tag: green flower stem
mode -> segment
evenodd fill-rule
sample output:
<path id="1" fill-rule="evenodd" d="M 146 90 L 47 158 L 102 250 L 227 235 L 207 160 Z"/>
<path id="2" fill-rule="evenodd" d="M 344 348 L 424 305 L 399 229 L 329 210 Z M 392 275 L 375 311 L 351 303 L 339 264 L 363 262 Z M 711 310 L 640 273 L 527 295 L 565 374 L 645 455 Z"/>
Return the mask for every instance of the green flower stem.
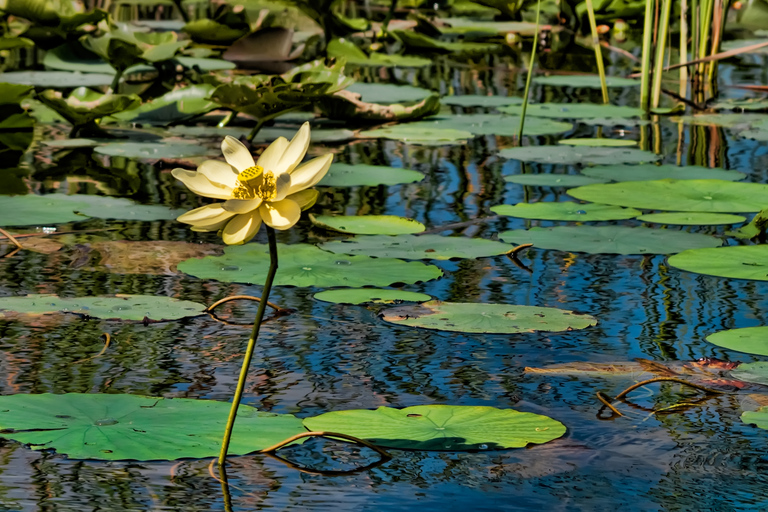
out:
<path id="1" fill-rule="evenodd" d="M 537 6 L 533 46 L 529 63 L 528 72 L 526 79 L 520 124 L 518 135 L 518 144 L 522 146 L 522 139 L 524 131 L 524 124 L 528 103 L 530 86 L 532 78 L 538 42 L 541 0 L 537 0 Z"/>
<path id="2" fill-rule="evenodd" d="M 123 70 L 116 70 L 116 72 L 114 78 L 110 87 L 112 91 L 113 94 L 117 94 L 120 80 L 121 79 L 123 74 Z"/>
<path id="3" fill-rule="evenodd" d="M 219 466 L 223 466 L 225 462 L 238 409 L 243 392 L 250 364 L 262 321 L 266 308 L 273 281 L 278 268 L 278 258 L 276 238 L 274 229 L 265 225 L 267 231 L 270 256 L 270 265 L 257 312 L 252 332 L 249 339 L 244 359 L 223 438 L 221 450 L 218 461 Z"/>

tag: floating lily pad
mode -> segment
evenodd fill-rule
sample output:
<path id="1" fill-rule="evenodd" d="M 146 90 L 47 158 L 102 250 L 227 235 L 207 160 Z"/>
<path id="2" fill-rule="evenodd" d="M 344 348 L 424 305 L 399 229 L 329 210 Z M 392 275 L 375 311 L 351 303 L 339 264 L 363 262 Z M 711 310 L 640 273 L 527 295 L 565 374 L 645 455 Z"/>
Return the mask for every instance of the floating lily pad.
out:
<path id="1" fill-rule="evenodd" d="M 429 90 L 414 86 L 378 83 L 365 83 L 357 82 L 345 88 L 347 91 L 360 94 L 363 102 L 386 104 L 409 102 L 418 102 L 434 93 Z"/>
<path id="2" fill-rule="evenodd" d="M 354 165 L 340 164 L 332 164 L 328 172 L 318 184 L 318 186 L 348 187 L 359 186 L 394 185 L 412 183 L 421 181 L 425 176 L 417 171 L 399 168 L 361 164 Z"/>
<path id="3" fill-rule="evenodd" d="M 439 278 L 443 273 L 438 267 L 417 262 L 407 262 L 385 257 L 376 258 L 365 256 L 343 256 L 326 252 L 310 244 L 280 245 L 278 247 L 279 267 L 274 284 L 278 286 L 324 287 L 341 286 L 359 287 L 364 286 L 386 286 L 396 283 L 414 283 Z M 269 255 L 267 246 L 259 244 L 226 247 L 224 256 L 211 256 L 200 259 L 189 259 L 178 264 L 179 270 L 199 278 L 251 284 L 263 284 L 269 268 Z"/>
<path id="4" fill-rule="evenodd" d="M 731 129 L 735 131 L 745 130 L 765 120 L 765 117 L 760 114 L 740 113 L 704 113 L 700 114 L 672 117 L 669 119 L 673 122 L 704 126 L 718 126 Z"/>
<path id="5" fill-rule="evenodd" d="M 729 181 L 737 181 L 744 178 L 745 174 L 738 171 L 694 166 L 679 167 L 674 165 L 664 164 L 660 165 L 650 164 L 641 164 L 637 165 L 605 165 L 586 168 L 581 171 L 583 175 L 617 182 L 628 181 L 648 181 L 666 179 L 688 180 L 693 179 L 719 179 Z"/>
<path id="6" fill-rule="evenodd" d="M 645 113 L 642 109 L 633 107 L 585 103 L 543 103 L 539 104 L 529 104 L 526 111 L 526 115 L 538 117 L 545 117 L 563 119 L 600 118 L 621 118 L 640 117 Z M 511 106 L 499 108 L 499 111 L 507 114 L 522 115 L 522 105 L 518 106 Z"/>
<path id="7" fill-rule="evenodd" d="M 636 141 L 621 139 L 593 138 L 575 138 L 571 139 L 565 139 L 558 141 L 558 144 L 572 146 L 610 147 L 623 147 L 636 146 L 637 142 Z"/>
<path id="8" fill-rule="evenodd" d="M 311 222 L 319 227 L 345 233 L 356 234 L 383 235 L 391 235 L 419 233 L 425 230 L 425 226 L 416 220 L 390 215 L 341 216 L 320 215 L 316 216 L 310 215 Z"/>
<path id="9" fill-rule="evenodd" d="M 524 447 L 530 444 L 543 444 L 565 435 L 566 428 L 563 424 L 546 416 L 512 410 L 483 406 L 426 405 L 397 409 L 381 407 L 375 410 L 356 410 L 336 411 L 305 419 L 304 424 L 307 429 L 333 431 L 362 438 L 380 446 L 399 449 L 432 450 L 440 451 L 493 450 Z"/>
<path id="10" fill-rule="evenodd" d="M 590 221 L 597 221 L 620 220 L 633 218 L 640 214 L 640 211 L 633 209 L 627 209 L 619 207 L 592 203 L 582 204 L 571 202 L 541 202 L 539 203 L 521 203 L 514 205 L 500 205 L 489 208 L 496 214 L 529 219 L 535 219 L 585 222 Z"/>
<path id="11" fill-rule="evenodd" d="M 475 333 L 490 333 L 505 334 L 544 331 L 550 332 L 583 329 L 596 324 L 597 320 L 593 316 L 555 308 L 503 304 L 459 303 L 443 302 L 435 300 L 417 305 L 396 307 L 385 310 L 382 317 L 384 321 L 406 326 L 448 331 Z"/>
<path id="12" fill-rule="evenodd" d="M 373 288 L 345 288 L 323 291 L 315 294 L 314 298 L 322 301 L 343 304 L 359 304 L 366 303 L 389 304 L 401 302 L 422 302 L 432 300 L 431 296 L 421 293 L 402 290 Z"/>
<path id="13" fill-rule="evenodd" d="M 202 314 L 206 306 L 194 302 L 159 296 L 149 295 L 119 295 L 107 297 L 92 297 L 62 298 L 55 295 L 43 294 L 34 294 L 24 296 L 0 297 L 0 310 L 31 315 L 37 315 L 57 313 L 73 313 L 101 319 L 142 321 L 146 318 L 157 321 L 164 320 L 173 320 Z"/>
<path id="14" fill-rule="evenodd" d="M 127 142 L 126 142 L 113 143 L 97 147 L 94 151 L 101 154 L 112 156 L 119 156 L 128 158 L 147 159 L 171 159 L 205 155 L 211 152 L 209 149 L 198 144 L 172 143 Z"/>
<path id="15" fill-rule="evenodd" d="M 14 71 L 0 74 L 0 82 L 29 85 L 46 88 L 59 88 L 96 87 L 109 86 L 112 82 L 115 74 L 87 73 L 60 71 Z"/>
<path id="16" fill-rule="evenodd" d="M 586 201 L 645 209 L 693 212 L 715 212 L 730 213 L 757 212 L 766 207 L 768 194 L 768 185 L 764 184 L 735 182 L 720 180 L 677 180 L 666 179 L 651 181 L 634 181 L 611 184 L 590 185 L 569 190 L 569 194 L 578 199 Z"/>
<path id="17" fill-rule="evenodd" d="M 600 77 L 596 75 L 554 75 L 550 76 L 533 78 L 533 82 L 538 84 L 563 87 L 586 88 L 590 88 L 601 89 L 601 84 Z M 625 87 L 640 86 L 641 82 L 639 80 L 616 77 L 606 77 L 606 85 L 609 87 Z"/>
<path id="18" fill-rule="evenodd" d="M 622 226 L 562 226 L 549 228 L 533 228 L 529 230 L 513 230 L 500 233 L 500 239 L 516 243 L 533 243 L 536 248 L 558 250 L 570 252 L 582 252 L 596 254 L 673 254 L 689 249 L 718 247 L 721 243 L 720 239 L 708 235 L 678 231 Z"/>
<path id="19" fill-rule="evenodd" d="M 741 416 L 741 420 L 746 424 L 752 425 L 753 424 L 762 429 L 768 430 L 768 406 L 763 406 L 754 411 L 747 411 L 743 412 Z"/>
<path id="20" fill-rule="evenodd" d="M 522 104 L 523 99 L 518 97 L 492 96 L 474 95 L 464 95 L 460 96 L 445 96 L 441 98 L 441 102 L 446 105 L 465 107 L 472 107 L 495 108 L 505 106 Z"/>
<path id="21" fill-rule="evenodd" d="M 402 141 L 407 143 L 428 145 L 439 144 L 452 144 L 466 141 L 474 136 L 473 134 L 465 130 L 438 128 L 424 126 L 417 122 L 415 123 L 404 123 L 374 130 L 362 131 L 358 134 L 362 137 L 375 138 L 382 138 Z"/>
<path id="22" fill-rule="evenodd" d="M 748 99 L 727 99 L 719 101 L 708 107 L 717 110 L 755 111 L 764 111 L 768 110 L 768 100 L 759 98 L 750 98 Z"/>
<path id="23" fill-rule="evenodd" d="M 632 148 L 592 147 L 571 147 L 558 145 L 556 146 L 527 146 L 503 149 L 499 153 L 499 157 L 529 162 L 536 162 L 550 164 L 567 164 L 571 165 L 580 164 L 584 165 L 651 162 L 662 158 L 650 152 Z M 526 119 L 526 129 L 529 123 Z"/>
<path id="24" fill-rule="evenodd" d="M 351 140 L 355 138 L 355 132 L 351 130 L 342 128 L 313 128 L 311 134 L 312 143 L 336 143 Z M 292 139 L 296 132 L 298 127 L 292 128 L 268 127 L 260 130 L 258 134 L 254 137 L 254 142 L 271 142 L 280 137 L 284 137 L 288 139 Z"/>
<path id="25" fill-rule="evenodd" d="M 347 64 L 359 66 L 390 67 L 422 67 L 431 66 L 434 62 L 430 59 L 407 55 L 389 54 L 374 52 L 367 56 L 357 45 L 343 39 L 333 39 L 328 45 L 326 50 L 329 57 L 345 58 Z"/>
<path id="26" fill-rule="evenodd" d="M 233 63 L 226 60 L 214 58 L 196 57 L 184 56 L 177 56 L 172 60 L 186 68 L 192 69 L 196 68 L 204 72 L 226 70 L 235 69 L 237 66 Z"/>
<path id="27" fill-rule="evenodd" d="M 74 459 L 125 460 L 171 460 L 181 458 L 207 458 L 219 455 L 222 434 L 230 408 L 230 403 L 207 400 L 153 397 L 121 394 L 19 394 L 0 397 L 0 426 L 3 430 L 2 437 L 30 445 L 34 450 L 53 449 Z M 242 455 L 269 447 L 292 435 L 305 432 L 301 420 L 291 415 L 267 413 L 242 404 L 238 409 L 237 426 L 233 433 L 228 453 L 235 455 Z"/>
<path id="28" fill-rule="evenodd" d="M 83 220 L 87 217 L 75 212 L 80 209 L 87 207 L 87 203 L 74 203 L 69 200 L 63 200 L 63 195 L 58 194 L 43 196 L 30 194 L 17 196 L 0 196 L 0 225 L 7 226 L 42 225 L 57 224 Z"/>
<path id="29" fill-rule="evenodd" d="M 76 204 L 75 210 L 81 215 L 98 218 L 142 221 L 171 220 L 186 212 L 184 209 L 173 209 L 159 205 L 144 205 L 138 204 L 126 198 L 122 198 L 81 194 L 68 196 L 58 195 L 59 200 L 72 202 Z"/>
<path id="30" fill-rule="evenodd" d="M 686 251 L 674 256 L 669 259 L 669 265 L 687 271 L 696 273 L 730 278 L 768 281 L 768 245 L 755 245 L 753 246 L 733 246 L 714 249 L 702 249 Z"/>
<path id="31" fill-rule="evenodd" d="M 607 180 L 585 176 L 580 174 L 535 173 L 537 174 L 521 174 L 505 176 L 504 180 L 508 182 L 528 186 L 568 187 L 568 188 L 600 183 L 605 183 Z"/>
<path id="32" fill-rule="evenodd" d="M 768 326 L 759 326 L 757 327 L 752 327 L 726 330 L 717 332 L 710 335 L 705 338 L 708 342 L 724 348 L 741 352 L 759 355 L 768 356 Z"/>
<path id="33" fill-rule="evenodd" d="M 504 254 L 510 251 L 515 247 L 500 242 L 476 238 L 456 237 L 448 237 L 437 235 L 399 235 L 395 236 L 377 235 L 355 236 L 347 240 L 327 242 L 318 246 L 323 249 L 338 254 L 362 254 L 380 257 L 410 259 L 425 259 L 446 260 L 454 258 L 476 258 Z"/>
<path id="34" fill-rule="evenodd" d="M 744 222 L 746 218 L 738 215 L 713 213 L 691 212 L 682 213 L 677 212 L 659 213 L 641 215 L 636 218 L 644 222 L 649 222 L 661 224 L 682 225 L 722 225 L 739 223 Z"/>
<path id="35" fill-rule="evenodd" d="M 528 35 L 533 35 L 538 29 L 536 24 L 530 22 L 500 21 L 484 21 L 460 17 L 452 17 L 450 18 L 439 18 L 437 21 L 450 25 L 450 29 L 440 28 L 443 33 L 471 33 L 476 32 L 494 34 L 499 34 L 516 33 Z"/>
<path id="36" fill-rule="evenodd" d="M 750 382 L 768 386 L 768 362 L 764 361 L 760 361 L 752 363 L 743 363 L 731 371 L 731 375 L 735 378 L 746 382 Z M 767 333 L 768 335 L 768 328 L 762 327 L 754 329 L 762 329 L 763 339 Z M 763 350 L 768 352 L 768 343 L 763 343 Z"/>

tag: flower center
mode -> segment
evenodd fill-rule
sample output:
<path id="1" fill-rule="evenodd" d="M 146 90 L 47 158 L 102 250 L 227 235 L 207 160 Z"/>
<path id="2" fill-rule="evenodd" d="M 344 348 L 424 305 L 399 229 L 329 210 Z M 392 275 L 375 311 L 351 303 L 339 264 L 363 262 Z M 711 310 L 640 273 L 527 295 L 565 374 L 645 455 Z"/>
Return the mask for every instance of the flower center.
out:
<path id="1" fill-rule="evenodd" d="M 233 199 L 254 199 L 258 197 L 265 201 L 270 201 L 275 199 L 277 195 L 276 179 L 272 171 L 264 171 L 262 167 L 258 166 L 254 166 L 245 169 L 238 174 L 237 184 L 232 193 Z"/>

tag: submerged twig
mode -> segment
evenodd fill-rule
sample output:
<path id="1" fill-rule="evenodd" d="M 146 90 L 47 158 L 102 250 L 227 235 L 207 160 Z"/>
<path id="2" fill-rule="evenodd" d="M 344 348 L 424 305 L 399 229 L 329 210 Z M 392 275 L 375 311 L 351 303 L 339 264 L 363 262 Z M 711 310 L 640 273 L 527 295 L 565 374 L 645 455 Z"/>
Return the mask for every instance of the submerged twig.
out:
<path id="1" fill-rule="evenodd" d="M 0 227 L 0 233 L 4 235 L 11 243 L 15 245 L 16 249 L 7 254 L 4 255 L 3 258 L 7 258 L 12 256 L 19 252 L 19 251 L 23 249 L 22 245 L 18 241 L 15 237 Z"/>
<path id="2" fill-rule="evenodd" d="M 327 431 L 312 431 L 294 435 L 274 445 L 259 451 L 262 453 L 269 453 L 274 452 L 283 447 L 299 439 L 307 437 L 328 437 L 345 439 L 365 446 L 375 451 L 388 460 L 392 458 L 390 454 L 381 448 L 365 440 L 346 434 Z"/>
<path id="3" fill-rule="evenodd" d="M 726 392 L 705 387 L 688 381 L 684 379 L 672 377 L 655 377 L 657 378 L 650 379 L 636 383 L 626 389 L 617 395 L 613 400 L 620 400 L 632 391 L 638 388 L 651 383 L 668 381 L 669 382 L 674 382 L 692 387 L 707 393 L 716 394 L 724 394 Z"/>
<path id="4" fill-rule="evenodd" d="M 597 399 L 613 412 L 614 415 L 610 418 L 600 418 L 600 413 L 602 410 L 598 412 L 598 417 L 601 419 L 611 419 L 615 416 L 621 417 L 625 416 L 619 411 L 614 407 L 602 392 L 598 391 L 596 394 Z"/>
<path id="5" fill-rule="evenodd" d="M 261 298 L 252 296 L 244 295 L 235 295 L 226 297 L 217 301 L 213 304 L 205 309 L 204 312 L 211 313 L 213 309 L 224 303 L 231 301 L 238 300 L 250 300 L 260 302 Z M 292 311 L 289 309 L 285 309 L 271 302 L 266 301 L 266 305 L 270 307 L 279 313 L 286 313 Z"/>

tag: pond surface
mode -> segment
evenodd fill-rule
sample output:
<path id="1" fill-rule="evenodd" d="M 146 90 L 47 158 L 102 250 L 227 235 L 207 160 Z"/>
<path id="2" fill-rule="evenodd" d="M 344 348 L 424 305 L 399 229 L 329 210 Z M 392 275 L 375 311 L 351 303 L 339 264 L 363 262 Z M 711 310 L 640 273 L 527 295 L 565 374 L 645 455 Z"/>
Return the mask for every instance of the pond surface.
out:
<path id="1" fill-rule="evenodd" d="M 524 368 L 571 362 L 625 362 L 642 357 L 675 367 L 702 357 L 749 362 L 759 358 L 719 348 L 703 339 L 718 330 L 763 325 L 768 304 L 768 283 L 696 275 L 669 267 L 666 256 L 591 255 L 533 248 L 521 254 L 522 269 L 505 256 L 433 262 L 446 272 L 442 279 L 403 287 L 450 302 L 488 302 L 555 307 L 594 315 L 597 326 L 572 332 L 487 335 L 433 331 L 387 324 L 378 317 L 382 306 L 335 305 L 312 298 L 319 289 L 275 287 L 270 300 L 297 312 L 268 321 L 262 328 L 243 402 L 263 410 L 306 417 L 334 410 L 436 404 L 495 406 L 549 415 L 569 428 L 563 439 L 526 449 L 473 453 L 397 451 L 391 461 L 357 472 L 353 469 L 377 462 L 374 454 L 348 445 L 315 440 L 279 451 L 281 456 L 302 467 L 341 473 L 331 476 L 299 471 L 268 455 L 232 457 L 228 472 L 232 502 L 225 501 L 219 482 L 208 473 L 209 460 L 162 462 L 106 462 L 71 460 L 51 452 L 38 452 L 6 440 L 0 447 L 0 509 L 5 510 L 333 510 L 604 510 L 621 507 L 633 510 L 762 510 L 768 507 L 768 433 L 740 421 L 746 394 L 761 387 L 708 397 L 670 382 L 637 390 L 630 405 L 619 405 L 625 417 L 608 419 L 595 395 L 598 390 L 612 396 L 647 375 L 568 375 L 524 372 Z M 230 401 L 235 386 L 249 329 L 256 307 L 235 301 L 221 307 L 226 324 L 207 316 L 147 325 L 83 319 L 74 315 L 0 320 L 0 393 L 123 393 Z M 496 238 L 503 230 L 564 224 L 493 216 L 489 207 L 504 203 L 572 200 L 563 187 L 533 187 L 504 182 L 503 176 L 523 173 L 577 173 L 575 166 L 526 164 L 497 157 L 499 149 L 513 145 L 511 139 L 484 135 L 462 144 L 428 147 L 378 139 L 328 145 L 337 162 L 388 165 L 424 172 L 424 181 L 405 185 L 362 187 L 323 187 L 313 214 L 392 214 L 413 218 L 446 236 Z M 58 231 L 83 231 L 58 237 L 67 246 L 49 255 L 24 251 L 0 261 L 0 294 L 52 293 L 70 297 L 122 293 L 170 296 L 209 304 L 230 294 L 260 295 L 261 287 L 202 280 L 161 267 L 155 274 L 110 273 L 93 245 L 107 241 L 180 241 L 220 243 L 215 233 L 194 233 L 176 221 L 131 222 L 90 219 L 55 226 Z M 54 150 L 40 147 L 21 162 L 33 172 L 20 183 L 37 193 L 114 193 L 144 203 L 189 209 L 206 203 L 171 177 L 173 162 L 140 162 L 90 153 L 92 149 Z M 767 146 L 713 126 L 682 126 L 662 118 L 655 146 L 665 162 L 720 167 L 746 172 L 748 181 L 766 184 Z M 430 72 L 399 72 L 392 78 L 449 93 L 520 95 L 523 73 L 456 66 Z M 765 57 L 745 71 L 724 64 L 721 73 L 725 97 L 739 97 L 743 91 L 727 88 L 728 82 L 768 84 Z M 533 86 L 536 101 L 599 100 L 599 90 Z M 304 217 L 295 230 L 277 234 L 280 243 L 319 242 L 344 237 L 316 228 Z M 602 127 L 603 135 L 640 140 L 643 127 Z M 612 104 L 637 105 L 636 89 L 611 89 Z M 578 123 L 561 138 L 594 137 L 600 128 Z M 725 227 L 669 227 L 673 230 L 723 234 Z M 656 415 L 650 412 L 683 401 L 696 404 Z M 113 339 L 103 356 L 91 358 L 103 348 L 102 332 Z M 553 143 L 559 137 L 532 137 L 527 144 Z M 202 140 L 215 154 L 218 140 Z M 618 76 L 627 70 L 616 65 L 608 72 Z M 49 138 L 50 128 L 38 128 L 38 136 Z M 263 230 L 255 241 L 266 244 Z M 633 219 L 618 224 L 642 225 Z"/>

